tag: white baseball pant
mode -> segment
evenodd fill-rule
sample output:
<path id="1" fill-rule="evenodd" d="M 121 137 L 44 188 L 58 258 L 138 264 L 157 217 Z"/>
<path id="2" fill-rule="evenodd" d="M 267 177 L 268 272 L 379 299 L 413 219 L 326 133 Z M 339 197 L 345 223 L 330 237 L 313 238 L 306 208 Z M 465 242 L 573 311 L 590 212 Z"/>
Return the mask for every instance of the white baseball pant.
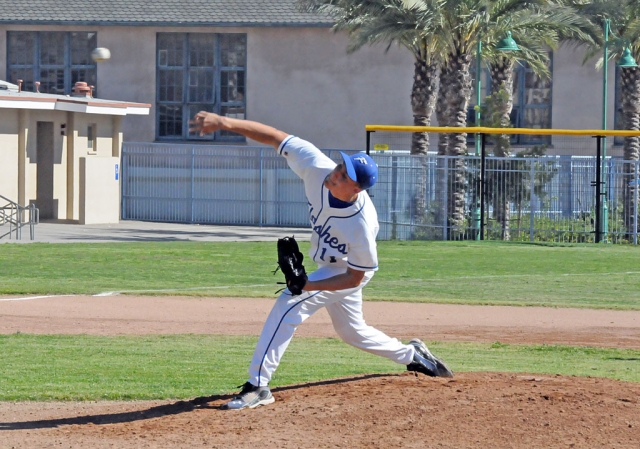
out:
<path id="1" fill-rule="evenodd" d="M 365 272 L 363 282 L 355 288 L 337 291 L 327 291 L 305 292 L 298 296 L 293 296 L 286 290 L 277 299 L 265 323 L 254 353 L 249 370 L 249 382 L 256 386 L 266 386 L 270 381 L 298 326 L 322 307 L 326 307 L 334 328 L 342 340 L 355 347 L 379 356 L 385 357 L 397 363 L 407 365 L 413 360 L 414 348 L 401 342 L 366 324 L 362 312 L 362 289 L 373 276 L 374 271 Z M 345 268 L 336 268 L 328 266 L 323 266 L 309 275 L 310 281 L 324 279 L 344 272 Z"/>

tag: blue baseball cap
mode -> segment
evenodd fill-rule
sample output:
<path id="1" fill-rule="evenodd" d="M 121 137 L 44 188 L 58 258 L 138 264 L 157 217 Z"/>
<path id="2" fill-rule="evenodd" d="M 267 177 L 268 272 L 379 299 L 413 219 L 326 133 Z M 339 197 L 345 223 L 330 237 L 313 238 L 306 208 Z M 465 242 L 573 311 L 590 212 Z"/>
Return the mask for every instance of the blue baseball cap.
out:
<path id="1" fill-rule="evenodd" d="M 349 155 L 343 152 L 340 152 L 343 158 L 347 174 L 352 180 L 356 181 L 363 190 L 371 187 L 376 183 L 378 175 L 378 166 L 370 156 L 363 152 L 356 153 L 352 155 Z"/>

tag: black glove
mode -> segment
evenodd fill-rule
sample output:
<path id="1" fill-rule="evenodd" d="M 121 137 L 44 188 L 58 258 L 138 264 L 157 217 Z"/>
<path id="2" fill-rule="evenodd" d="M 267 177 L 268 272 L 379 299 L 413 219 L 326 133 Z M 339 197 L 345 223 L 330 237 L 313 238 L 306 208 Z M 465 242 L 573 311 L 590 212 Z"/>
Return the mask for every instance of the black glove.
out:
<path id="1" fill-rule="evenodd" d="M 301 294 L 308 279 L 303 263 L 303 255 L 300 251 L 297 243 L 294 237 L 285 237 L 279 239 L 277 243 L 278 255 L 278 266 L 284 275 L 287 287 L 292 294 L 296 296 Z M 273 273 L 277 272 L 277 268 Z"/>

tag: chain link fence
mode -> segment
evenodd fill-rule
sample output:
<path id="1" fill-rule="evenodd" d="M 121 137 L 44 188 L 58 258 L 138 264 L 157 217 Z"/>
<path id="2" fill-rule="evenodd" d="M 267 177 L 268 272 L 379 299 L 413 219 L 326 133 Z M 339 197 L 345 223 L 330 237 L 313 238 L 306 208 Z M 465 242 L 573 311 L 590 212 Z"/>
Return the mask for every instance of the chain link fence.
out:
<path id="1" fill-rule="evenodd" d="M 595 242 L 597 200 L 596 175 L 598 166 L 596 155 L 522 155 L 515 157 L 475 156 L 438 156 L 434 151 L 422 156 L 412 156 L 407 151 L 386 149 L 370 152 L 380 167 L 379 181 L 369 192 L 376 207 L 381 228 L 379 238 L 383 240 L 394 239 L 454 240 L 483 239 L 518 241 Z M 206 224 L 293 227 L 308 226 L 308 209 L 302 182 L 273 149 L 241 146 L 216 146 L 124 143 L 122 158 L 122 219 Z M 638 227 L 638 162 L 609 157 L 604 165 L 600 207 L 606 220 L 603 239 L 615 243 L 637 243 Z M 341 159 L 338 150 L 325 150 L 326 154 L 338 163 Z"/>

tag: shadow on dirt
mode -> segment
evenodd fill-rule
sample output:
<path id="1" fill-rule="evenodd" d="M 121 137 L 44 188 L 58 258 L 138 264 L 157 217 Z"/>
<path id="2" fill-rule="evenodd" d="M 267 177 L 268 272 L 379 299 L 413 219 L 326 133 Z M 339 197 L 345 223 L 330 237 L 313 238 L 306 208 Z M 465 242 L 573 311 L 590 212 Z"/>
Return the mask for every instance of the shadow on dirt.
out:
<path id="1" fill-rule="evenodd" d="M 133 422 L 190 412 L 197 409 L 220 409 L 220 405 L 212 406 L 208 403 L 219 401 L 227 401 L 233 398 L 233 395 L 214 395 L 212 396 L 200 397 L 187 401 L 183 401 L 157 406 L 142 410 L 119 413 L 91 415 L 56 419 L 18 422 L 0 422 L 0 431 L 7 430 L 15 430 L 36 429 L 55 428 L 67 425 L 101 425 Z M 274 388 L 272 392 L 292 390 L 326 385 L 350 383 L 367 379 L 398 376 L 396 374 L 372 374 L 339 379 L 314 382 Z"/>

